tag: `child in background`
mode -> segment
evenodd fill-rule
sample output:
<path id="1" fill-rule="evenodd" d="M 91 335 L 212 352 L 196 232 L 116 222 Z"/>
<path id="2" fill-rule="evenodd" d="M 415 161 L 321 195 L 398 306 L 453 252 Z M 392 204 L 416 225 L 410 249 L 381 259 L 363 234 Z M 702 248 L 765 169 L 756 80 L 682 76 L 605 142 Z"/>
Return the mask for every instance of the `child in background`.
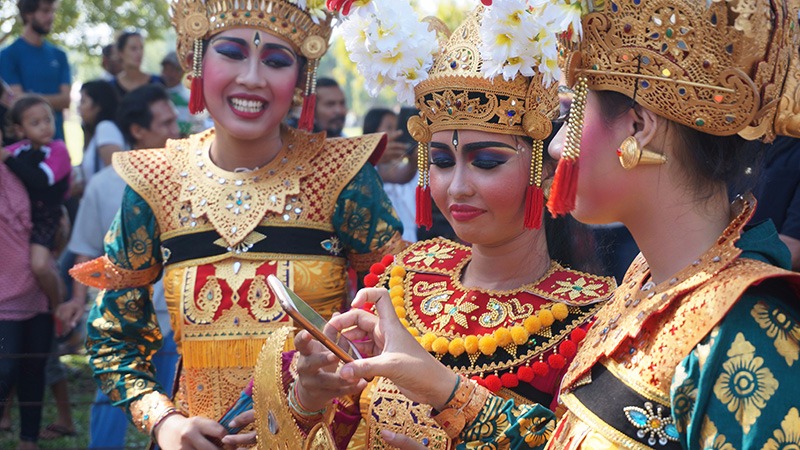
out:
<path id="1" fill-rule="evenodd" d="M 30 196 L 33 228 L 31 234 L 31 266 L 40 286 L 49 299 L 51 308 L 55 308 L 62 300 L 63 287 L 55 269 L 52 255 L 62 215 L 62 205 L 69 187 L 71 168 L 70 158 L 64 141 L 53 139 L 55 132 L 55 124 L 52 109 L 42 97 L 35 95 L 25 95 L 17 100 L 12 106 L 8 114 L 8 118 L 17 136 L 23 140 L 0 150 L 0 159 L 24 184 Z"/>

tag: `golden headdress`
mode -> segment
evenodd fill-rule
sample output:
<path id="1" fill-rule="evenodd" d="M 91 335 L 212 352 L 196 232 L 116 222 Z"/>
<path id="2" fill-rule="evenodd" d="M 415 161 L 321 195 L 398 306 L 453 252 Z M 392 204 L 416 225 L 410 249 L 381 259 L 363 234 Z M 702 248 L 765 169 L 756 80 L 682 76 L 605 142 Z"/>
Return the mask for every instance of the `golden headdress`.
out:
<path id="1" fill-rule="evenodd" d="M 301 128 L 310 129 L 313 125 L 316 73 L 319 60 L 326 52 L 332 29 L 332 14 L 326 9 L 323 0 L 173 0 L 171 7 L 172 21 L 177 33 L 177 53 L 184 70 L 192 73 L 192 96 L 189 107 L 194 114 L 205 109 L 202 97 L 202 71 L 201 66 L 204 41 L 216 34 L 230 28 L 241 27 L 257 28 L 281 38 L 290 43 L 298 54 L 308 59 L 306 83 Z M 194 55 L 192 67 L 187 67 L 188 56 L 192 51 Z"/>
<path id="2" fill-rule="evenodd" d="M 382 81 L 372 91 L 391 81 L 401 98 L 412 89 L 415 103 L 420 112 L 408 121 L 410 135 L 419 142 L 419 180 L 417 206 L 417 223 L 430 227 L 430 193 L 428 185 L 428 145 L 435 131 L 465 129 L 532 137 L 534 141 L 531 174 L 526 199 L 526 226 L 533 229 L 540 226 L 543 199 L 541 185 L 543 142 L 552 132 L 551 121 L 558 112 L 557 80 L 560 74 L 557 63 L 557 34 L 569 30 L 569 2 L 551 1 L 505 0 L 490 8 L 477 7 L 451 35 L 440 21 L 427 19 L 435 30 L 444 31 L 445 41 L 431 49 L 436 54 L 429 57 L 404 58 L 403 52 L 396 51 L 374 58 L 367 58 L 369 46 L 381 47 L 379 43 L 348 42 L 348 49 L 362 72 L 375 71 L 382 61 L 407 60 L 413 67 L 396 70 L 394 65 L 388 65 L 372 77 Z M 393 19 L 398 14 L 381 15 L 379 6 L 371 11 L 371 21 L 388 22 L 377 26 L 395 30 Z M 429 29 L 430 37 L 413 36 L 412 40 L 437 43 L 434 31 Z"/>
<path id="3" fill-rule="evenodd" d="M 616 91 L 632 97 L 637 103 L 673 121 L 712 135 L 724 136 L 738 134 L 747 140 L 760 139 L 771 141 L 777 135 L 800 137 L 800 119 L 796 119 L 798 96 L 798 0 L 614 0 L 591 2 L 582 19 L 584 37 L 570 58 L 566 68 L 568 84 L 577 86 L 576 95 L 587 89 Z M 557 172 L 549 207 L 553 213 L 564 214 L 574 207 L 574 186 L 576 174 L 561 178 Z M 576 166 L 582 125 L 572 114 L 569 125 L 572 138 L 568 140 L 562 159 L 565 166 Z"/>

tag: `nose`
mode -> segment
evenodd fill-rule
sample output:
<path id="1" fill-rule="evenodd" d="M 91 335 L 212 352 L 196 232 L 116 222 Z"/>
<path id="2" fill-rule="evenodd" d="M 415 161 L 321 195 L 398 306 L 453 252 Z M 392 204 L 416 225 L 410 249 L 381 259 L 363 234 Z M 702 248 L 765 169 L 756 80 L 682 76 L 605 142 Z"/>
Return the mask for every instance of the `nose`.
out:
<path id="1" fill-rule="evenodd" d="M 474 188 L 471 180 L 469 171 L 462 165 L 456 165 L 454 168 L 447 191 L 450 198 L 459 199 L 468 198 L 474 194 Z"/>
<path id="2" fill-rule="evenodd" d="M 552 158 L 557 160 L 561 158 L 562 153 L 567 131 L 568 125 L 567 123 L 564 123 L 556 134 L 551 141 L 548 147 L 548 153 Z"/>
<path id="3" fill-rule="evenodd" d="M 258 58 L 249 58 L 246 68 L 237 78 L 237 82 L 242 85 L 249 88 L 258 88 L 266 86 L 266 76 L 261 73 L 261 69 L 262 65 Z"/>

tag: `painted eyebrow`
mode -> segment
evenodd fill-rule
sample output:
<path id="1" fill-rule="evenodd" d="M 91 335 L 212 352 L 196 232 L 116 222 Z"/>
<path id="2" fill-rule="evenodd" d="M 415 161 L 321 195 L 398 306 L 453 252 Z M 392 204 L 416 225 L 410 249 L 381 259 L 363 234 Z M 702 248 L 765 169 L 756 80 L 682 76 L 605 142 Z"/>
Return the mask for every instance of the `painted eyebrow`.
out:
<path id="1" fill-rule="evenodd" d="M 220 40 L 227 41 L 238 44 L 244 46 L 248 46 L 247 42 L 245 39 L 230 37 L 223 36 L 219 36 L 215 38 L 214 38 L 210 41 L 210 45 Z"/>
<path id="2" fill-rule="evenodd" d="M 494 141 L 482 141 L 478 142 L 475 142 L 464 144 L 462 148 L 464 152 L 470 152 L 482 149 L 491 147 L 500 148 L 506 148 L 512 150 L 515 152 L 518 150 L 516 148 L 506 143 Z"/>
<path id="3" fill-rule="evenodd" d="M 439 142 L 432 141 L 434 142 L 430 142 L 430 146 L 437 149 L 451 151 L 451 148 L 446 144 Z"/>

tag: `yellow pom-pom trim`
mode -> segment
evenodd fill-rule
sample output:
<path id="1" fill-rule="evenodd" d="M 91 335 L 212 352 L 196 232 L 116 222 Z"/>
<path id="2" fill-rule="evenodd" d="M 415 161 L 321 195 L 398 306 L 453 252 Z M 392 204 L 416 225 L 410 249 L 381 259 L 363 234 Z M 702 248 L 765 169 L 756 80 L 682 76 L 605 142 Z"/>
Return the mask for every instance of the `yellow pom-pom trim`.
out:
<path id="1" fill-rule="evenodd" d="M 393 277 L 399 277 L 402 279 L 406 274 L 406 270 L 402 267 L 398 265 L 396 265 L 391 268 L 390 275 Z"/>
<path id="2" fill-rule="evenodd" d="M 497 345 L 501 347 L 505 347 L 512 343 L 512 339 L 511 332 L 506 328 L 499 328 L 492 332 L 497 342 Z"/>
<path id="3" fill-rule="evenodd" d="M 537 314 L 541 322 L 542 326 L 547 327 L 551 326 L 555 321 L 553 314 L 549 309 L 541 309 Z"/>
<path id="4" fill-rule="evenodd" d="M 485 355 L 488 356 L 492 355 L 496 350 L 498 345 L 497 344 L 497 340 L 491 335 L 485 335 L 480 337 L 478 346 L 480 351 Z"/>
<path id="5" fill-rule="evenodd" d="M 404 290 L 401 284 L 390 288 L 389 291 L 390 297 L 402 297 L 404 294 Z"/>
<path id="6" fill-rule="evenodd" d="M 511 338 L 515 344 L 520 345 L 525 344 L 528 340 L 530 335 L 526 329 L 522 326 L 516 325 L 518 326 L 513 326 L 510 330 Z"/>
<path id="7" fill-rule="evenodd" d="M 554 303 L 550 309 L 542 308 L 536 313 L 526 318 L 521 325 L 515 325 L 509 328 L 503 327 L 497 329 L 491 334 L 479 336 L 475 335 L 468 335 L 462 338 L 458 336 L 452 340 L 434 333 L 430 332 L 420 337 L 420 331 L 416 328 L 411 326 L 406 318 L 407 312 L 404 306 L 405 301 L 403 284 L 406 273 L 405 269 L 399 266 L 393 266 L 390 271 L 389 292 L 393 306 L 403 325 L 428 352 L 434 352 L 440 356 L 448 353 L 456 358 L 466 352 L 473 355 L 479 352 L 487 356 L 493 355 L 498 346 L 505 347 L 511 344 L 522 345 L 528 342 L 530 335 L 538 332 L 544 327 L 549 327 L 557 320 L 562 321 L 570 315 L 567 305 L 560 303 Z"/>
<path id="8" fill-rule="evenodd" d="M 433 333 L 426 333 L 426 334 L 422 336 L 421 341 L 422 346 L 426 349 L 425 350 L 429 352 L 432 351 L 432 347 L 433 343 L 437 338 L 437 336 Z"/>
<path id="9" fill-rule="evenodd" d="M 531 334 L 537 333 L 541 329 L 542 325 L 541 321 L 535 314 L 526 318 L 523 323 L 524 328 Z"/>
<path id="10" fill-rule="evenodd" d="M 567 305 L 562 303 L 556 303 L 552 306 L 551 310 L 555 319 L 561 321 L 567 318 L 569 311 Z"/>
<path id="11" fill-rule="evenodd" d="M 457 357 L 464 353 L 466 349 L 465 348 L 464 339 L 457 337 L 452 340 L 449 344 L 448 351 L 453 357 Z"/>
<path id="12" fill-rule="evenodd" d="M 470 354 L 474 354 L 478 352 L 479 348 L 479 338 L 474 335 L 469 335 L 464 338 L 464 342 L 465 350 Z"/>
<path id="13" fill-rule="evenodd" d="M 447 353 L 449 349 L 450 342 L 447 338 L 443 337 L 439 337 L 432 343 L 432 350 L 436 353 L 441 355 Z"/>

